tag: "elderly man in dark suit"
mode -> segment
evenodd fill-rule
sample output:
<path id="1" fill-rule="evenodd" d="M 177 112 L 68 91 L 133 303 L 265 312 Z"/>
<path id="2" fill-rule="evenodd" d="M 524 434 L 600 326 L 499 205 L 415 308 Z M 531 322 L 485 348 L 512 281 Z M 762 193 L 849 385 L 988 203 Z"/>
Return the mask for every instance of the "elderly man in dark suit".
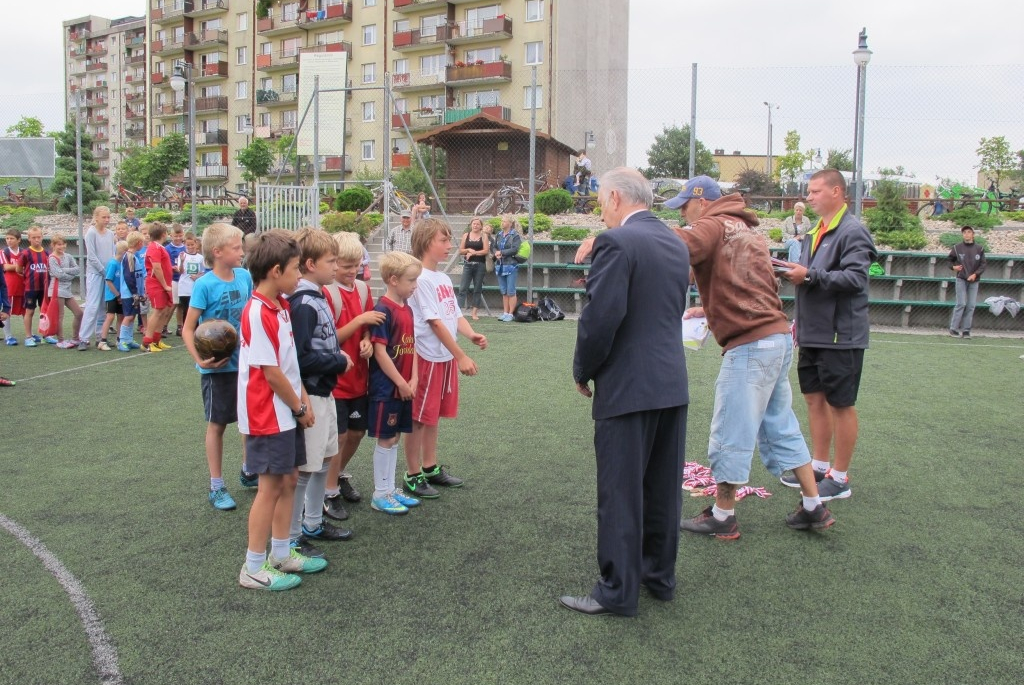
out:
<path id="1" fill-rule="evenodd" d="M 648 182 L 635 169 L 617 168 L 602 176 L 598 197 L 608 229 L 592 242 L 592 267 L 587 279 L 587 304 L 579 320 L 573 372 L 579 393 L 593 400 L 597 473 L 599 579 L 589 595 L 581 597 L 564 596 L 559 600 L 565 607 L 586 614 L 636 615 L 641 584 L 657 599 L 667 601 L 674 596 L 688 395 L 686 367 L 681 337 L 681 319 L 685 308 L 690 256 L 683 241 L 649 211 L 654 198 Z"/>
<path id="2" fill-rule="evenodd" d="M 257 218 L 255 212 L 249 208 L 249 199 L 242 196 L 239 200 L 239 208 L 233 215 L 231 224 L 241 230 L 246 235 L 255 233 L 257 229 Z"/>

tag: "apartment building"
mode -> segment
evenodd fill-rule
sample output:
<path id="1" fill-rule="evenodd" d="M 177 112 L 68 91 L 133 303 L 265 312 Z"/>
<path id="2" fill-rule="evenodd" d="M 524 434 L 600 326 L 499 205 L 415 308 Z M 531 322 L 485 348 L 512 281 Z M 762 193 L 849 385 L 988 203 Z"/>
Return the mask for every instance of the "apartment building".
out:
<path id="1" fill-rule="evenodd" d="M 113 20 L 95 16 L 86 16 L 63 22 L 63 40 L 66 57 L 65 62 L 66 105 L 69 119 L 73 121 L 77 104 L 82 122 L 93 140 L 92 154 L 99 165 L 98 173 L 107 188 L 120 160 L 119 149 L 134 143 L 143 144 L 146 136 L 146 22 L 144 17 L 126 17 Z"/>
<path id="2" fill-rule="evenodd" d="M 297 132 L 302 117 L 298 97 L 300 55 L 313 51 L 346 55 L 347 83 L 321 83 L 322 88 L 354 87 L 347 96 L 342 153 L 320 159 L 320 182 L 333 186 L 357 172 L 379 177 L 386 169 L 410 164 L 410 145 L 405 125 L 415 134 L 481 113 L 527 128 L 534 113 L 540 130 L 575 148 L 593 140 L 589 151 L 598 171 L 625 162 L 628 0 L 210 0 L 142 0 L 147 3 L 148 58 L 142 66 L 150 107 L 145 112 L 150 145 L 173 131 L 186 131 L 187 97 L 170 87 L 170 78 L 180 60 L 192 65 L 196 96 L 197 184 L 205 195 L 246 188 L 235 156 L 256 136 L 272 141 Z M 298 168 L 284 167 L 285 179 L 310 178 L 314 169 L 306 158 Z M 90 18 L 66 23 L 68 34 L 90 23 Z M 395 100 L 386 101 L 383 85 L 389 81 Z M 536 89 L 530 82 L 534 65 L 538 68 Z"/>

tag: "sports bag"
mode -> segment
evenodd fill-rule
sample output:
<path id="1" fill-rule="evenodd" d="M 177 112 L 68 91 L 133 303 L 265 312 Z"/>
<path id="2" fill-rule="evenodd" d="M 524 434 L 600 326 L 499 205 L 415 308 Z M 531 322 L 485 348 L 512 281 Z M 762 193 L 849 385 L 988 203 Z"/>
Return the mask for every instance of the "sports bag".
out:
<path id="1" fill-rule="evenodd" d="M 513 316 L 514 320 L 518 322 L 533 322 L 539 320 L 539 312 L 537 304 L 526 302 L 522 302 L 517 307 Z"/>
<path id="2" fill-rule="evenodd" d="M 559 321 L 565 319 L 565 314 L 551 297 L 543 297 L 537 302 L 540 320 L 545 321 Z"/>

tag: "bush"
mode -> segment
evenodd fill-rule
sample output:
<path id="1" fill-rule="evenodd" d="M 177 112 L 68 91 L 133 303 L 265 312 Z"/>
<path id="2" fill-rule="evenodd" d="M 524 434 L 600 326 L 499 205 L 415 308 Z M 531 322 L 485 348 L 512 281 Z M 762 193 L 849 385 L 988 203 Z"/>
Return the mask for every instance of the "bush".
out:
<path id="1" fill-rule="evenodd" d="M 556 227 L 551 230 L 551 236 L 552 240 L 569 241 L 581 241 L 590 236 L 590 230 L 585 228 L 580 228 L 565 226 Z"/>
<path id="2" fill-rule="evenodd" d="M 154 210 L 150 210 L 143 216 L 138 218 L 144 218 L 146 222 L 160 222 L 167 223 L 172 221 L 173 217 L 172 213 L 170 211 L 161 209 L 156 209 Z M 191 220 L 191 211 L 189 211 L 189 220 Z"/>
<path id="3" fill-rule="evenodd" d="M 1015 221 L 1024 222 L 1024 210 L 1017 210 L 1019 211 L 1004 212 L 1003 216 L 1006 220 L 1010 220 Z"/>
<path id="4" fill-rule="evenodd" d="M 366 209 L 373 201 L 373 193 L 364 187 L 358 187 L 349 188 L 338 194 L 335 201 L 335 209 L 341 212 L 360 212 Z"/>
<path id="5" fill-rule="evenodd" d="M 373 228 L 380 226 L 384 220 L 384 214 L 377 212 L 371 212 L 363 215 L 363 218 L 371 224 Z"/>
<path id="6" fill-rule="evenodd" d="M 324 230 L 330 233 L 347 232 L 355 233 L 361 237 L 368 237 L 374 226 L 370 222 L 367 217 L 361 216 L 357 213 L 352 211 L 325 214 L 321 219 L 321 225 Z"/>
<path id="7" fill-rule="evenodd" d="M 875 239 L 876 244 L 887 246 L 895 250 L 918 250 L 924 248 L 927 244 L 927 239 L 924 234 L 923 230 L 898 230 L 886 232 L 875 232 Z"/>
<path id="8" fill-rule="evenodd" d="M 193 231 L 201 232 L 202 229 L 213 223 L 221 222 L 230 223 L 234 210 L 230 207 L 200 204 L 196 208 L 196 220 L 197 226 L 192 227 Z M 188 224 L 192 221 L 191 204 L 185 203 L 182 211 L 173 216 L 172 221 L 177 223 Z M 146 215 L 148 221 L 155 211 L 163 211 L 161 210 L 152 210 Z"/>
<path id="9" fill-rule="evenodd" d="M 565 213 L 573 206 L 573 200 L 571 194 L 565 189 L 558 188 L 546 190 L 540 193 L 535 196 L 535 211 L 547 215 L 553 215 Z"/>
<path id="10" fill-rule="evenodd" d="M 535 213 L 534 218 L 534 229 L 536 233 L 552 231 L 552 223 L 551 218 L 543 214 Z M 529 221 L 529 216 L 525 214 L 516 216 L 521 226 L 521 231 L 524 235 L 528 231 Z M 493 217 L 484 222 L 491 227 L 496 234 L 500 229 L 501 217 Z"/>
<path id="11" fill-rule="evenodd" d="M 962 241 L 962 233 L 953 231 L 944 233 L 939 236 L 939 241 L 941 245 L 947 248 L 951 248 L 956 245 L 960 244 Z M 988 244 L 986 239 L 982 236 L 975 235 L 975 242 L 983 247 L 987 252 L 988 248 Z"/>
<path id="12" fill-rule="evenodd" d="M 951 222 L 959 226 L 963 226 L 968 225 L 976 229 L 987 231 L 993 227 L 1000 224 L 1000 216 L 997 214 L 984 214 L 980 212 L 973 206 L 967 206 L 936 216 L 932 218 Z"/>
<path id="13" fill-rule="evenodd" d="M 772 228 L 768 230 L 768 237 L 774 242 L 782 242 L 783 232 L 781 228 Z"/>

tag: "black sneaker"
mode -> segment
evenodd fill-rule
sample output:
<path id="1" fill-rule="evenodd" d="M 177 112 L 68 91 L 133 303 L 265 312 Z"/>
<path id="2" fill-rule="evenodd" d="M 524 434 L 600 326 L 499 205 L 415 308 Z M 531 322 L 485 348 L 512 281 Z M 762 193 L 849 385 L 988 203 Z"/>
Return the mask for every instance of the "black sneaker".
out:
<path id="1" fill-rule="evenodd" d="M 405 491 L 415 497 L 425 499 L 434 499 L 440 497 L 440 492 L 431 486 L 424 474 L 421 473 L 414 477 L 410 477 L 407 473 L 403 478 Z"/>
<path id="2" fill-rule="evenodd" d="M 357 503 L 361 501 L 361 493 L 352 486 L 350 477 L 339 477 L 339 489 L 342 497 L 347 501 L 353 503 Z"/>
<path id="3" fill-rule="evenodd" d="M 349 518 L 349 514 L 343 504 L 342 497 L 340 495 L 331 497 L 325 497 L 323 507 L 325 516 L 338 521 L 342 521 Z"/>
<path id="4" fill-rule="evenodd" d="M 293 540 L 291 543 L 291 547 L 298 550 L 303 556 L 315 558 L 323 558 L 324 554 L 321 550 L 313 545 L 309 538 L 300 535 L 297 541 Z"/>
<path id="5" fill-rule="evenodd" d="M 815 509 L 808 511 L 804 508 L 802 502 L 798 506 L 797 510 L 786 516 L 786 525 L 795 530 L 823 530 L 832 526 L 836 522 L 830 511 L 826 508 L 824 504 L 819 504 Z"/>
<path id="6" fill-rule="evenodd" d="M 800 487 L 799 481 L 795 476 L 792 471 L 788 471 L 780 478 L 780 482 L 787 487 L 796 488 Z M 826 473 L 814 470 L 815 483 L 821 483 L 825 477 Z"/>
<path id="7" fill-rule="evenodd" d="M 432 470 L 424 469 L 423 474 L 431 485 L 439 485 L 445 487 L 457 488 L 462 486 L 464 482 L 462 479 L 455 477 L 448 473 L 446 467 L 442 465 L 436 465 Z"/>
<path id="8" fill-rule="evenodd" d="M 346 541 L 352 539 L 354 534 L 352 530 L 344 528 L 336 527 L 325 521 L 315 530 L 310 530 L 303 524 L 301 528 L 302 535 L 306 537 L 318 540 L 333 541 Z"/>
<path id="9" fill-rule="evenodd" d="M 961 335 L 962 339 L 970 339 L 971 337 L 970 331 L 963 331 Z"/>
<path id="10" fill-rule="evenodd" d="M 710 505 L 694 518 L 681 520 L 680 530 L 700 534 L 710 535 L 722 540 L 734 540 L 740 537 L 737 522 L 735 515 L 731 515 L 724 521 L 720 521 L 713 516 L 712 508 Z"/>
<path id="11" fill-rule="evenodd" d="M 241 486 L 247 488 L 251 488 L 258 487 L 259 478 L 258 474 L 253 473 L 249 473 L 243 470 L 240 471 L 239 479 Z"/>
<path id="12" fill-rule="evenodd" d="M 819 484 L 819 496 L 822 502 L 833 501 L 831 500 L 849 498 L 852 494 L 849 479 L 842 483 L 839 483 L 830 476 L 828 476 Z"/>
<path id="13" fill-rule="evenodd" d="M 950 329 L 948 334 L 952 337 L 960 337 L 960 333 L 954 329 Z"/>

